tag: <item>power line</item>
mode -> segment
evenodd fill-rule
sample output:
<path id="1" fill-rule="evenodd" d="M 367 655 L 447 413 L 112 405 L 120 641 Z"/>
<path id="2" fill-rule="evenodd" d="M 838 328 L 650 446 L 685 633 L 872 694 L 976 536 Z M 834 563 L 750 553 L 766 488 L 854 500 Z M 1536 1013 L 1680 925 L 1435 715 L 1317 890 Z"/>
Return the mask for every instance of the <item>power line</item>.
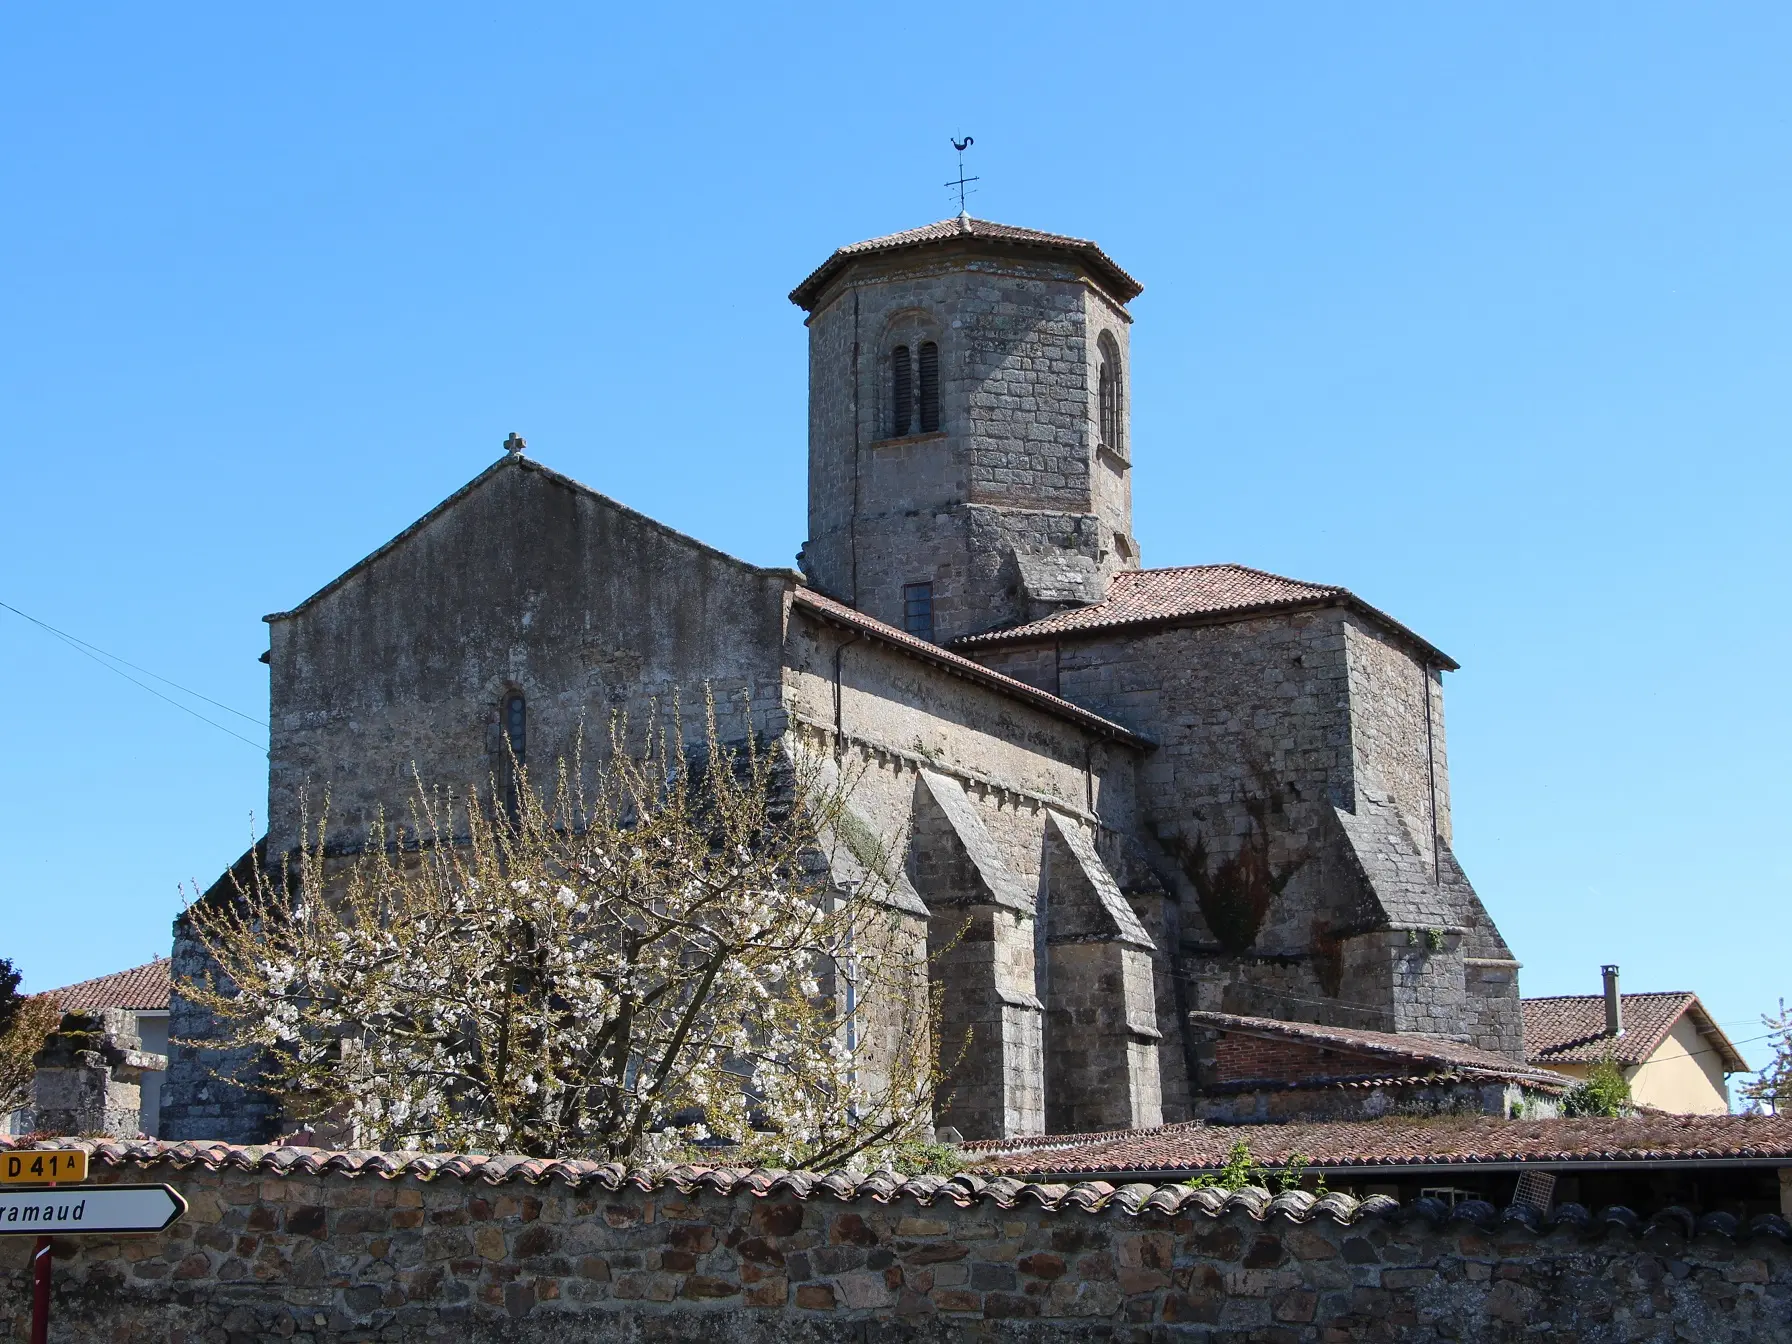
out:
<path id="1" fill-rule="evenodd" d="M 127 661 L 62 631 L 0 600 L 0 606 L 51 634 L 94 662 L 178 709 L 265 754 L 266 746 L 244 736 L 130 675 L 112 663 L 121 664 L 194 697 L 265 728 L 265 722 Z"/>

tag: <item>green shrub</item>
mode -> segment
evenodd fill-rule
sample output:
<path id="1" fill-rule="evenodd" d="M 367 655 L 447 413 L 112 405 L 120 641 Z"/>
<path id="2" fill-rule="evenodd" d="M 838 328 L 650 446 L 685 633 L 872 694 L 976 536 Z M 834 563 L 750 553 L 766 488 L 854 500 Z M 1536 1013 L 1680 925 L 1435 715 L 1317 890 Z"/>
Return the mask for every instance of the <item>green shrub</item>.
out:
<path id="1" fill-rule="evenodd" d="M 1239 1140 L 1229 1152 L 1226 1160 L 1217 1171 L 1200 1173 L 1185 1182 L 1190 1188 L 1210 1188 L 1234 1192 L 1250 1187 L 1265 1189 L 1277 1194 L 1302 1188 L 1308 1163 L 1302 1154 L 1291 1155 L 1283 1167 L 1266 1169 L 1255 1161 L 1246 1142 Z M 1323 1175 L 1318 1175 L 1313 1193 L 1322 1196 L 1328 1191 Z"/>
<path id="2" fill-rule="evenodd" d="M 1564 1100 L 1564 1114 L 1577 1117 L 1615 1117 L 1628 1114 L 1632 1106 L 1630 1087 L 1617 1063 L 1609 1057 L 1594 1065 L 1586 1080 L 1571 1089 Z"/>

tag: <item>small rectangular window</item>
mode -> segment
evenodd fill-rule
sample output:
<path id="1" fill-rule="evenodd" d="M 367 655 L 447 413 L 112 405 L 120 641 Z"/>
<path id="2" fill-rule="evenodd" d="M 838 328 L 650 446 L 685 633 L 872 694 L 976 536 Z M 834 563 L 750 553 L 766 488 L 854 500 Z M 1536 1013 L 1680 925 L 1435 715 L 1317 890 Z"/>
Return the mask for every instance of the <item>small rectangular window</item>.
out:
<path id="1" fill-rule="evenodd" d="M 904 605 L 904 627 L 907 633 L 920 639 L 932 642 L 934 635 L 933 606 L 933 585 L 929 583 L 906 584 L 903 589 Z"/>

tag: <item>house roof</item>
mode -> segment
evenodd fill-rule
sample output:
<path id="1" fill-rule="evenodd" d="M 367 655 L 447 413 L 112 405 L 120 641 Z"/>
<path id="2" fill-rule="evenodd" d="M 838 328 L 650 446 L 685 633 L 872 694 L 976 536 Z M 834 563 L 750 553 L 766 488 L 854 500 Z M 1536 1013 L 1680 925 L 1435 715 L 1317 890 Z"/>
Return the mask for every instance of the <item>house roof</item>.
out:
<path id="1" fill-rule="evenodd" d="M 1256 1125 L 1216 1125 L 1197 1121 L 1111 1133 L 979 1141 L 963 1145 L 979 1170 L 1017 1176 L 1141 1178 L 1219 1169 L 1242 1141 L 1260 1166 L 1284 1166 L 1298 1157 L 1311 1167 L 1329 1170 L 1450 1169 L 1498 1169 L 1515 1165 L 1579 1167 L 1642 1164 L 1719 1164 L 1792 1165 L 1792 1116 L 1650 1115 L 1636 1117 L 1515 1120 L 1486 1115 L 1414 1117 Z"/>
<path id="2" fill-rule="evenodd" d="M 798 587 L 793 594 L 793 603 L 826 620 L 857 631 L 964 678 L 992 688 L 1106 736 L 1139 747 L 1152 747 L 1150 740 L 1114 722 L 1052 694 L 995 671 L 951 651 L 911 635 L 807 587 Z"/>
<path id="3" fill-rule="evenodd" d="M 80 982 L 52 991 L 64 1011 L 92 1011 L 105 1008 L 120 1008 L 142 1010 L 166 1010 L 170 1007 L 171 987 L 171 961 L 167 958 L 158 958 L 146 964 Z"/>
<path id="4" fill-rule="evenodd" d="M 1187 1014 L 1189 1024 L 1224 1032 L 1295 1041 L 1364 1058 L 1434 1070 L 1448 1070 L 1460 1076 L 1487 1075 L 1521 1081 L 1546 1088 L 1566 1089 L 1574 1080 L 1466 1044 L 1404 1033 L 1391 1033 L 1196 1010 Z"/>
<path id="5" fill-rule="evenodd" d="M 1340 586 L 1311 583 L 1236 564 L 1215 564 L 1156 569 L 1124 570 L 1115 575 L 1106 598 L 1095 604 L 1063 611 L 1034 622 L 960 638 L 954 647 L 973 649 L 1097 634 L 1118 628 L 1236 620 L 1271 612 L 1334 605 L 1347 606 L 1415 644 L 1433 664 L 1453 671 L 1459 664 L 1397 621 Z"/>
<path id="6" fill-rule="evenodd" d="M 1696 1029 L 1722 1059 L 1724 1073 L 1747 1072 L 1749 1065 L 1703 1007 L 1696 994 L 1687 991 L 1621 994 L 1624 1033 L 1616 1038 L 1605 1035 L 1605 1001 L 1603 995 L 1559 996 L 1522 999 L 1522 1007 L 1527 1058 L 1535 1064 L 1595 1064 L 1610 1056 L 1619 1065 L 1628 1067 L 1644 1063 L 1660 1046 L 1683 1015 L 1691 1015 Z"/>
<path id="7" fill-rule="evenodd" d="M 840 247 L 790 293 L 790 300 L 809 311 L 829 282 L 851 263 L 865 257 L 972 241 L 1006 250 L 1066 253 L 1083 261 L 1120 303 L 1128 303 L 1144 288 L 1102 251 L 1093 241 L 961 216 Z"/>

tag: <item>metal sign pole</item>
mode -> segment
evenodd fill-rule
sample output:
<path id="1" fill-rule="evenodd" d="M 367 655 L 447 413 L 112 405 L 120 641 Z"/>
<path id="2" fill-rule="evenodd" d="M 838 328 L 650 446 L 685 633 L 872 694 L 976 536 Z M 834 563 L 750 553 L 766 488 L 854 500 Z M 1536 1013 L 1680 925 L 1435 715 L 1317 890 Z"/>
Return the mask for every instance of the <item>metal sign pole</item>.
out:
<path id="1" fill-rule="evenodd" d="M 51 1273 L 53 1256 L 51 1238 L 41 1235 L 36 1241 L 33 1256 L 34 1284 L 30 1344 L 46 1344 L 51 1292 Z"/>

